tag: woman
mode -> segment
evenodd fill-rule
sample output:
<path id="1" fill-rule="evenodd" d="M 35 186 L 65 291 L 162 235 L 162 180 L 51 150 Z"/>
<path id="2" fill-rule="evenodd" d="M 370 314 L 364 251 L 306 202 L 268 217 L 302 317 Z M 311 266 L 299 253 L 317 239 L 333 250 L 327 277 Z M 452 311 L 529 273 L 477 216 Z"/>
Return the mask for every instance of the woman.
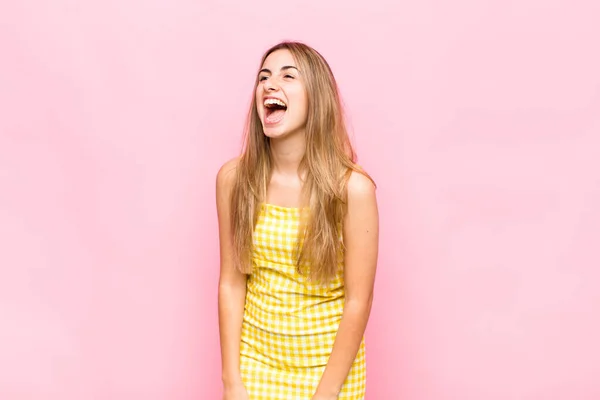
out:
<path id="1" fill-rule="evenodd" d="M 345 128 L 335 79 L 326 61 L 313 49 L 298 42 L 283 42 L 268 50 L 262 58 L 250 112 L 243 155 L 222 165 L 217 175 L 217 206 L 219 225 L 221 266 L 219 288 L 219 312 L 224 400 L 321 400 L 338 399 L 355 400 L 364 398 L 366 377 L 364 335 L 371 307 L 378 249 L 378 215 L 374 184 L 370 177 L 355 164 L 355 156 Z"/>

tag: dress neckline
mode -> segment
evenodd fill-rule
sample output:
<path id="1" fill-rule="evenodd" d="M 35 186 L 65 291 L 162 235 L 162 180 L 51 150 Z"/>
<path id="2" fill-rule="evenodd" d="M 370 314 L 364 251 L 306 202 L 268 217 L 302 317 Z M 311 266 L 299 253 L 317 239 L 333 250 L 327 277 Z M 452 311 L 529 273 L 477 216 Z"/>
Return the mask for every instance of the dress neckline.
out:
<path id="1" fill-rule="evenodd" d="M 296 212 L 301 210 L 305 208 L 301 207 L 295 207 L 278 205 L 264 202 L 260 204 L 263 206 L 263 207 L 282 211 L 296 211 Z"/>

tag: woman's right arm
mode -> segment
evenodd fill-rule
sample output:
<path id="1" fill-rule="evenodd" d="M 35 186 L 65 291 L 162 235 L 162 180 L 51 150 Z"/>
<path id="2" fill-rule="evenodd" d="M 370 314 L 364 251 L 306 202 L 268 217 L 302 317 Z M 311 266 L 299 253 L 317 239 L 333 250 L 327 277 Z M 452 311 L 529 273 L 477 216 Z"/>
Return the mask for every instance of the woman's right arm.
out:
<path id="1" fill-rule="evenodd" d="M 235 391 L 243 387 L 240 370 L 240 350 L 241 332 L 246 292 L 246 275 L 239 271 L 234 264 L 232 257 L 233 251 L 230 212 L 230 200 L 231 190 L 235 179 L 237 160 L 231 160 L 223 165 L 217 174 L 216 187 L 216 194 L 220 249 L 220 274 L 218 292 L 219 331 L 220 335 L 222 368 L 222 378 L 225 391 Z"/>

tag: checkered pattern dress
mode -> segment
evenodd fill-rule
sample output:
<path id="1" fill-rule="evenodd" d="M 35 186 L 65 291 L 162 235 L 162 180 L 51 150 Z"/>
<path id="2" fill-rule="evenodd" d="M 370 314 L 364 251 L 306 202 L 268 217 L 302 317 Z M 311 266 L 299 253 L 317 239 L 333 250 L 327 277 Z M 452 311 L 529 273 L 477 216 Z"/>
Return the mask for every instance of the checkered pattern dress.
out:
<path id="1" fill-rule="evenodd" d="M 342 315 L 344 300 L 343 269 L 332 283 L 325 287 L 311 283 L 305 276 L 298 274 L 292 255 L 298 235 L 298 227 L 301 209 L 262 204 L 254 235 L 253 272 L 248 279 L 246 303 L 242 328 L 241 353 L 241 374 L 251 400 L 310 400 L 314 394 L 328 360 Z M 364 400 L 366 380 L 365 348 L 363 340 L 354 363 L 338 398 L 342 400 Z"/>

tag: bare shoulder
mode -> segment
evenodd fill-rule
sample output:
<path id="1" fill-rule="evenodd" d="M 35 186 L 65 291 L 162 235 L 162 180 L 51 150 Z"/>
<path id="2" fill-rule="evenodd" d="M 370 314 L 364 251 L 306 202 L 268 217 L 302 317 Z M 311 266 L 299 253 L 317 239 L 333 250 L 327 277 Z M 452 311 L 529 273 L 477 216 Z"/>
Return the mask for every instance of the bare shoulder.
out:
<path id="1" fill-rule="evenodd" d="M 375 201 L 376 193 L 376 187 L 374 183 L 367 174 L 356 171 L 352 171 L 347 183 L 347 191 L 349 203 L 358 203 L 371 202 Z"/>
<path id="2" fill-rule="evenodd" d="M 228 191 L 232 187 L 235 180 L 236 172 L 239 161 L 239 157 L 235 157 L 225 162 L 219 169 L 216 178 L 217 191 Z"/>

